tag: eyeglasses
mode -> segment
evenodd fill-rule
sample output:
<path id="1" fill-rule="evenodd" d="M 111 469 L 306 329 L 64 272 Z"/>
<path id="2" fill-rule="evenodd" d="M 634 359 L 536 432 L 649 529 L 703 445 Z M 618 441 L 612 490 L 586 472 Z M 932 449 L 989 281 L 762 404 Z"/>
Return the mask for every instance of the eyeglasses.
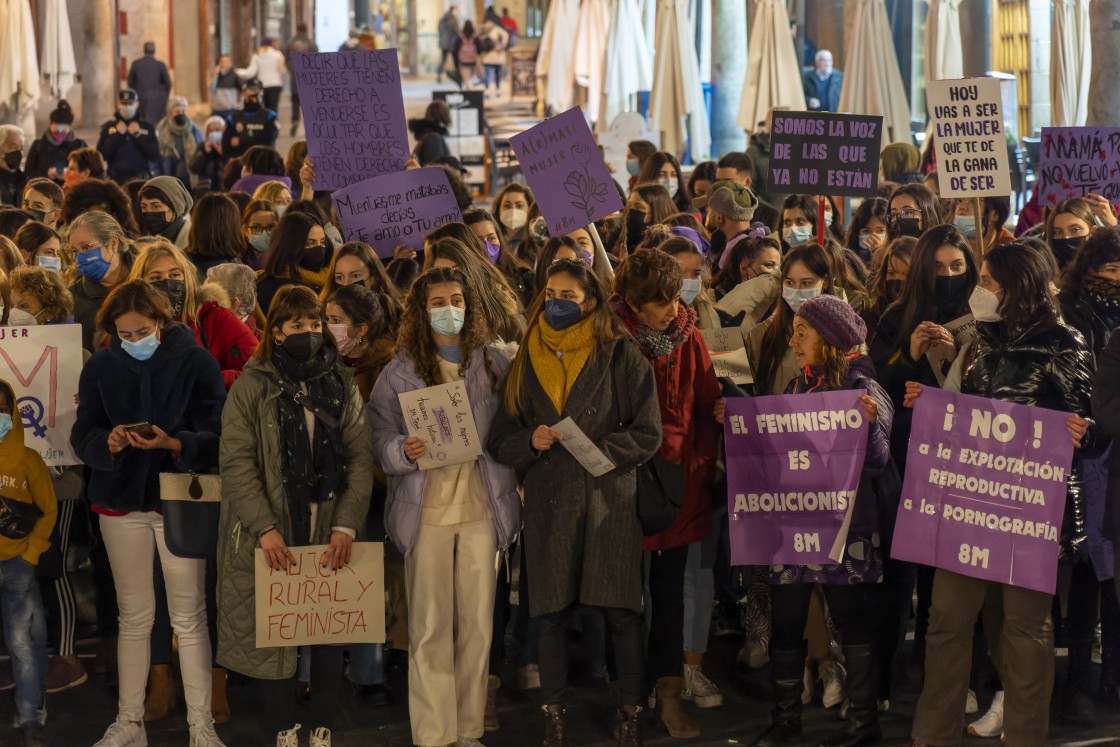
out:
<path id="1" fill-rule="evenodd" d="M 891 218 L 902 218 L 907 219 L 920 217 L 920 211 L 909 208 L 898 210 L 899 211 L 893 211 L 889 214 Z"/>
<path id="2" fill-rule="evenodd" d="M 274 228 L 275 224 L 267 225 L 255 225 L 251 224 L 247 226 L 249 230 L 252 235 L 259 235 L 265 232 L 271 231 Z"/>

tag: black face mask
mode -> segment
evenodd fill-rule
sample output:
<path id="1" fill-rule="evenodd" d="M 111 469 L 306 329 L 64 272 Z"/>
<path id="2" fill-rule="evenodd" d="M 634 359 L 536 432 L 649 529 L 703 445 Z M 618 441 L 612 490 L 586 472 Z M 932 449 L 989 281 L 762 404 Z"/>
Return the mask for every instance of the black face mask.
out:
<path id="1" fill-rule="evenodd" d="M 142 212 L 140 218 L 140 222 L 147 235 L 155 236 L 166 230 L 171 223 L 166 217 L 166 211 L 160 211 L 156 212 Z"/>
<path id="2" fill-rule="evenodd" d="M 303 268 L 313 272 L 319 272 L 325 264 L 326 260 L 326 245 L 316 245 L 318 246 L 306 248 L 300 258 L 300 266 Z"/>
<path id="3" fill-rule="evenodd" d="M 4 165 L 10 170 L 14 171 L 18 169 L 22 160 L 22 151 L 17 150 L 15 151 L 10 151 L 4 155 Z"/>
<path id="4" fill-rule="evenodd" d="M 261 107 L 258 99 L 254 98 L 250 98 L 245 100 L 244 105 L 244 112 L 254 112 L 259 111 Z"/>
<path id="5" fill-rule="evenodd" d="M 935 282 L 935 289 L 937 305 L 948 310 L 954 310 L 963 299 L 967 289 L 968 279 L 967 273 L 953 276 L 937 276 Z"/>
<path id="6" fill-rule="evenodd" d="M 1081 246 L 1084 242 L 1086 237 L 1074 237 L 1076 238 L 1052 239 L 1050 243 L 1053 253 L 1061 269 L 1071 264 Z"/>
<path id="7" fill-rule="evenodd" d="M 28 208 L 22 208 L 23 212 L 24 212 L 32 216 L 35 221 L 40 222 L 45 222 L 46 211 L 35 210 Z"/>
<path id="8" fill-rule="evenodd" d="M 281 348 L 293 358 L 299 361 L 308 361 L 317 354 L 324 344 L 324 338 L 322 332 L 304 332 L 286 336 L 281 344 Z"/>
<path id="9" fill-rule="evenodd" d="M 159 281 L 151 282 L 152 287 L 164 294 L 168 298 L 173 310 L 173 315 L 177 317 L 182 313 L 184 305 L 186 292 L 185 281 L 178 279 L 165 279 Z"/>
<path id="10" fill-rule="evenodd" d="M 903 281 L 899 280 L 887 280 L 885 284 L 885 297 L 888 303 L 892 303 L 898 299 L 901 293 Z"/>
<path id="11" fill-rule="evenodd" d="M 183 126 L 187 124 L 189 120 L 186 114 L 180 114 L 174 116 L 173 119 L 174 123 L 179 126 Z"/>
<path id="12" fill-rule="evenodd" d="M 633 210 L 628 213 L 627 220 L 627 242 L 628 248 L 632 249 L 641 243 L 645 231 L 647 214 L 642 211 Z"/>
<path id="13" fill-rule="evenodd" d="M 913 218 L 893 217 L 889 219 L 888 230 L 892 239 L 907 236 L 917 238 L 921 236 L 922 232 L 919 218 Z"/>

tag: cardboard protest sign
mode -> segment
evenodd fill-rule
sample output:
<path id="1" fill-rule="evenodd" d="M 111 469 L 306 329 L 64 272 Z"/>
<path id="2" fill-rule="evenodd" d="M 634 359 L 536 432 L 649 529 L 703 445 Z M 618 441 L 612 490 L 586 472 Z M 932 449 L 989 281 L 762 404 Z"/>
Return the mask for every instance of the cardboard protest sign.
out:
<path id="1" fill-rule="evenodd" d="M 1073 450 L 1066 424 L 1069 414 L 925 387 L 915 405 L 901 502 L 893 538 L 892 558 L 938 567 L 971 577 L 1018 586 L 1052 594 L 1056 587 L 1059 541 Z"/>
<path id="2" fill-rule="evenodd" d="M 256 646 L 260 648 L 311 645 L 375 643 L 385 642 L 385 600 L 383 543 L 357 542 L 352 545 L 351 563 L 335 571 L 321 564 L 329 554 L 329 545 L 289 547 L 296 560 L 287 570 L 273 570 L 268 567 L 261 548 L 255 550 L 255 608 Z"/>
<path id="3" fill-rule="evenodd" d="M 945 329 L 953 336 L 958 356 L 964 348 L 976 338 L 977 323 L 972 314 L 968 314 L 944 325 Z M 925 354 L 928 360 L 939 385 L 943 385 L 952 362 L 941 347 L 931 346 Z"/>
<path id="4" fill-rule="evenodd" d="M 773 192 L 821 195 L 876 196 L 878 186 L 882 117 L 810 112 L 774 111 L 771 132 L 771 154 L 768 170 L 768 188 Z"/>
<path id="5" fill-rule="evenodd" d="M 753 375 L 745 348 L 745 342 L 741 328 L 715 328 L 698 330 L 704 339 L 716 376 L 729 379 L 735 384 L 740 385 L 754 383 Z"/>
<path id="6" fill-rule="evenodd" d="M 547 223 L 551 236 L 561 236 L 622 209 L 622 201 L 580 108 L 575 107 L 510 138 L 525 178 Z"/>
<path id="7" fill-rule="evenodd" d="M 432 230 L 448 223 L 461 221 L 462 217 L 445 172 L 437 167 L 405 171 L 364 180 L 335 192 L 332 196 L 345 241 L 360 241 L 369 244 L 381 258 L 390 258 L 398 245 L 407 245 L 418 251 L 423 249 L 424 236 Z"/>
<path id="8" fill-rule="evenodd" d="M 935 80 L 927 82 L 927 107 L 931 115 L 942 198 L 962 198 L 1011 195 L 1011 185 L 1007 142 L 1002 109 L 1000 82 L 994 78 L 971 78 L 956 80 Z"/>
<path id="9" fill-rule="evenodd" d="M 403 393 L 398 396 L 409 437 L 422 437 L 428 444 L 428 452 L 416 462 L 422 470 L 474 461 L 482 454 L 482 448 L 467 393 L 465 382 L 460 381 Z"/>
<path id="10" fill-rule="evenodd" d="M 822 564 L 840 562 L 866 454 L 868 423 L 858 398 L 865 390 L 846 390 L 822 393 L 726 399 L 725 431 L 731 552 L 733 565 Z"/>
<path id="11" fill-rule="evenodd" d="M 76 420 L 78 384 L 83 364 L 81 326 L 77 324 L 17 327 L 0 327 L 0 377 L 12 386 L 16 399 L 15 406 L 22 421 L 25 445 L 39 453 L 48 466 L 81 465 L 70 444 L 71 431 Z"/>
<path id="12" fill-rule="evenodd" d="M 410 153 L 396 49 L 376 50 L 359 49 L 329 53 L 293 53 L 292 58 L 292 75 L 298 90 L 307 138 L 308 154 L 316 169 L 315 190 L 335 190 L 373 176 L 402 171 Z"/>
<path id="13" fill-rule="evenodd" d="M 1037 187 L 1040 205 L 1052 206 L 1066 199 L 1092 194 L 1104 196 L 1113 204 L 1120 204 L 1120 127 L 1043 127 L 1040 146 L 1040 162 L 1037 175 Z"/>

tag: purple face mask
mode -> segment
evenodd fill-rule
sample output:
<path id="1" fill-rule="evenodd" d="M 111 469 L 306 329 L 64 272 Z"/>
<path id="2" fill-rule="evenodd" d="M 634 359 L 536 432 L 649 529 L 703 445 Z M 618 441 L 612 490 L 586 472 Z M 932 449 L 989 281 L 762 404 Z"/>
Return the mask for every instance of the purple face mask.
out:
<path id="1" fill-rule="evenodd" d="M 489 259 L 492 264 L 496 264 L 500 254 L 500 245 L 488 242 L 484 242 L 486 247 Z"/>

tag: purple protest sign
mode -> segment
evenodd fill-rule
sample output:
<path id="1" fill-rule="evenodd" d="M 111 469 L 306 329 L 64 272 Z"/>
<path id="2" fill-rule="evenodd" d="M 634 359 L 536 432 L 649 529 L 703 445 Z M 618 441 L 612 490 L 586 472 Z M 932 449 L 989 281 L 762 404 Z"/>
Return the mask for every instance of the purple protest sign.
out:
<path id="1" fill-rule="evenodd" d="M 1059 537 L 1066 498 L 1066 484 L 1074 450 L 1065 424 L 1069 414 L 926 387 L 915 404 L 902 496 L 893 540 L 892 557 L 945 569 L 967 576 L 1023 587 L 1051 594 L 1055 592 Z"/>
<path id="2" fill-rule="evenodd" d="M 1103 195 L 1113 204 L 1120 204 L 1120 127 L 1048 127 L 1042 129 L 1037 185 L 1040 206 L 1053 206 L 1065 199 L 1092 194 Z"/>
<path id="3" fill-rule="evenodd" d="M 866 453 L 868 425 L 858 398 L 866 390 L 844 390 L 822 393 L 726 399 L 725 433 L 732 564 L 739 565 L 802 564 L 827 564 L 837 562 L 842 555 Z"/>
<path id="4" fill-rule="evenodd" d="M 402 171 L 410 153 L 396 49 L 378 50 L 359 50 L 330 53 L 296 53 L 292 55 L 292 71 L 299 95 L 307 137 L 308 154 L 316 170 L 315 190 L 336 190 L 372 176 Z"/>
<path id="5" fill-rule="evenodd" d="M 575 107 L 509 139 L 552 236 L 561 236 L 622 209 L 622 201 L 580 108 Z"/>
<path id="6" fill-rule="evenodd" d="M 367 242 L 381 258 L 393 257 L 394 248 L 403 244 L 422 251 L 425 233 L 448 223 L 462 221 L 462 217 L 445 172 L 437 167 L 409 170 L 368 179 L 334 192 L 332 196 L 345 241 Z"/>

